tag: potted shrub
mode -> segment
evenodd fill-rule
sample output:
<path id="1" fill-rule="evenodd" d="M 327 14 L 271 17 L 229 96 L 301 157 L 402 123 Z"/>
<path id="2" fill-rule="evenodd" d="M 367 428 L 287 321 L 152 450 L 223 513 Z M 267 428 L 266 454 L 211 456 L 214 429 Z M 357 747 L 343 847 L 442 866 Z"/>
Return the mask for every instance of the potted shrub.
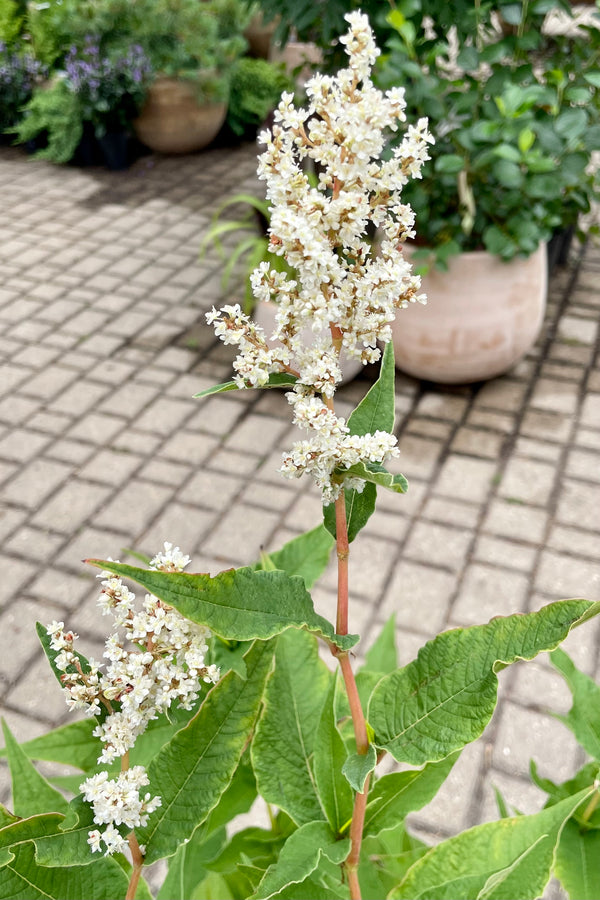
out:
<path id="1" fill-rule="evenodd" d="M 226 116 L 232 66 L 247 46 L 242 34 L 249 16 L 247 7 L 238 0 L 141 0 L 136 5 L 139 27 L 139 40 L 148 52 L 158 76 L 150 88 L 146 104 L 134 124 L 139 138 L 152 149 L 162 152 L 184 153 L 199 149 L 211 142 L 221 128 Z"/>
<path id="2" fill-rule="evenodd" d="M 439 122 L 431 161 L 421 180 L 407 185 L 406 198 L 415 211 L 421 246 L 411 252 L 432 272 L 423 282 L 430 301 L 427 310 L 415 317 L 410 309 L 396 322 L 396 356 L 399 366 L 415 376 L 443 382 L 475 381 L 502 373 L 517 361 L 535 340 L 542 321 L 546 281 L 544 245 L 557 229 L 572 226 L 598 195 L 597 180 L 587 169 L 592 151 L 600 148 L 600 102 L 598 97 L 600 32 L 591 28 L 577 37 L 545 34 L 542 28 L 545 11 L 559 3 L 534 3 L 499 7 L 511 30 L 495 29 L 488 8 L 480 7 L 463 21 L 456 43 L 422 28 L 396 10 L 388 19 L 395 28 L 376 78 L 382 87 L 411 82 L 408 114 Z M 474 271 L 491 272 L 505 293 L 499 297 L 488 285 L 473 287 Z M 447 299 L 441 296 L 443 276 L 432 269 L 451 269 Z M 438 2 L 419 3 L 419 16 L 438 7 Z M 467 302 L 464 284 L 472 286 L 471 302 Z"/>
<path id="3" fill-rule="evenodd" d="M 50 82 L 36 89 L 17 128 L 18 140 L 25 141 L 34 139 L 40 134 L 46 137 L 46 146 L 39 150 L 37 155 L 57 163 L 65 163 L 72 159 L 79 147 L 80 155 L 86 152 L 86 141 L 97 140 L 103 153 L 101 157 L 111 169 L 125 169 L 128 163 L 127 148 L 129 124 L 141 105 L 151 71 L 149 59 L 140 46 L 134 45 L 126 50 L 103 53 L 96 38 L 88 37 L 83 47 L 71 46 L 64 59 L 64 67 L 55 71 Z M 92 147 L 87 150 L 89 162 L 97 161 L 98 156 Z"/>

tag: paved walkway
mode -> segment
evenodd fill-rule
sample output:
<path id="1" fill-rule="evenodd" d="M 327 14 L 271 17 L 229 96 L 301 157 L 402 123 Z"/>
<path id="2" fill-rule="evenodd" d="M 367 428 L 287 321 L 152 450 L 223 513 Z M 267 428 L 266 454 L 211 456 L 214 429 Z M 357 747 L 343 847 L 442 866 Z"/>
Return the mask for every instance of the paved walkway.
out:
<path id="1" fill-rule="evenodd" d="M 213 209 L 226 194 L 253 186 L 254 150 L 249 147 L 176 159 L 145 157 L 126 173 L 53 167 L 0 147 L 0 458 L 1 509 L 0 703 L 4 716 L 21 740 L 69 719 L 60 692 L 48 672 L 32 623 L 61 619 L 81 633 L 86 651 L 100 657 L 104 623 L 96 611 L 94 574 L 80 562 L 86 556 L 126 557 L 123 547 L 153 554 L 167 538 L 193 555 L 195 570 L 212 572 L 253 561 L 261 548 L 272 549 L 319 520 L 319 500 L 308 484 L 285 481 L 276 473 L 281 451 L 292 440 L 287 402 L 275 392 L 248 392 L 196 402 L 193 393 L 229 376 L 231 355 L 202 324 L 204 311 L 220 300 L 219 263 L 215 255 L 198 262 L 198 248 Z M 448 625 L 479 623 L 495 615 L 536 608 L 552 599 L 575 595 L 600 600 L 600 373 L 597 350 L 600 297 L 600 252 L 589 249 L 583 260 L 553 276 L 545 327 L 533 352 L 510 374 L 483 385 L 446 390 L 399 375 L 397 384 L 401 467 L 411 482 L 406 497 L 381 495 L 379 509 L 352 552 L 353 628 L 365 631 L 367 646 L 379 625 L 395 610 L 402 660 L 407 663 L 426 639 Z M 567 710 L 570 698 L 561 680 L 543 659 L 501 674 L 501 705 L 484 738 L 467 748 L 436 802 L 415 819 L 421 829 L 440 835 L 496 815 L 492 784 L 521 809 L 537 809 L 542 795 L 528 781 L 529 758 L 535 756 L 542 774 L 564 779 L 583 761 L 568 732 L 548 712 Z M 566 644 L 586 673 L 597 674 L 598 622 L 578 630 Z M 319 610 L 330 617 L 335 603 L 333 572 L 328 572 L 315 596 Z M 343 390 L 343 401 L 356 401 L 369 386 L 366 374 Z"/>

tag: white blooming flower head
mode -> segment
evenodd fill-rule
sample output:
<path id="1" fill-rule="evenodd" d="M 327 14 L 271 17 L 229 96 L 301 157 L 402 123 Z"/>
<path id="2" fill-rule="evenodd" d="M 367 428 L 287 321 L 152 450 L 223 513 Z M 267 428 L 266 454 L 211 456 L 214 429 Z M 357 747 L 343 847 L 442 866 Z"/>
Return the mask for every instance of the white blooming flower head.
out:
<path id="1" fill-rule="evenodd" d="M 334 77 L 317 74 L 306 83 L 307 107 L 295 108 L 292 94 L 284 93 L 277 109 L 272 132 L 263 132 L 258 139 L 267 146 L 259 161 L 258 176 L 266 181 L 266 193 L 271 205 L 270 251 L 285 258 L 297 277 L 272 270 L 264 261 L 252 275 L 251 284 L 255 299 L 277 301 L 277 323 L 272 335 L 265 335 L 234 305 L 211 311 L 206 318 L 224 342 L 237 345 L 239 352 L 234 364 L 237 387 L 259 387 L 267 383 L 270 373 L 287 372 L 296 377 L 295 422 L 309 431 L 309 439 L 296 444 L 284 458 L 282 473 L 293 478 L 308 470 L 322 489 L 325 501 L 335 500 L 341 490 L 332 477 L 335 469 L 343 469 L 363 459 L 381 463 L 396 449 L 394 437 L 358 441 L 351 438 L 341 421 L 332 426 L 332 398 L 341 379 L 340 353 L 371 364 L 380 358 L 379 344 L 391 341 L 391 324 L 398 310 L 419 299 L 420 279 L 414 275 L 402 249 L 406 239 L 414 237 L 414 214 L 401 198 L 403 188 L 410 178 L 419 178 L 432 140 L 425 119 L 406 127 L 398 145 L 387 159 L 382 158 L 389 135 L 406 122 L 404 88 L 395 87 L 382 94 L 371 82 L 371 71 L 379 53 L 367 17 L 354 11 L 346 16 L 350 30 L 340 38 L 348 56 L 348 66 Z M 314 413 L 317 394 L 331 411 L 331 417 Z M 369 227 L 382 235 L 377 251 L 367 236 Z M 305 171 L 308 159 L 318 173 L 317 184 Z M 304 342 L 308 325 L 313 340 Z"/>
<path id="2" fill-rule="evenodd" d="M 145 769 L 140 765 L 120 773 L 117 779 L 110 780 L 107 772 L 101 772 L 87 779 L 79 787 L 86 801 L 92 805 L 95 823 L 106 827 L 102 832 L 96 829 L 89 832 L 88 842 L 93 852 L 100 852 L 104 843 L 106 856 L 127 849 L 127 842 L 118 830 L 118 826 L 124 825 L 128 829 L 145 826 L 151 813 L 161 805 L 160 796 L 151 797 L 150 793 L 140 795 L 140 788 L 147 786 L 149 782 Z"/>

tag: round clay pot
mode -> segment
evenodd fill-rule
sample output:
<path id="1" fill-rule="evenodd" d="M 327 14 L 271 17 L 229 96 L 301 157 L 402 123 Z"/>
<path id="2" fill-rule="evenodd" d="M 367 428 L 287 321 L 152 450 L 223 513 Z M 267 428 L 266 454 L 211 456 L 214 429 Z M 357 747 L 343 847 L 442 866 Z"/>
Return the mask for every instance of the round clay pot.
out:
<path id="1" fill-rule="evenodd" d="M 272 302 L 259 301 L 255 306 L 252 312 L 251 317 L 255 323 L 261 326 L 265 333 L 266 339 L 268 344 L 272 343 L 269 339 L 276 323 L 276 304 Z M 341 368 L 342 372 L 342 384 L 346 383 L 353 379 L 360 371 L 363 367 L 361 361 L 353 358 L 346 358 L 342 350 Z M 311 327 L 302 330 L 302 338 L 308 346 L 311 343 L 314 336 Z"/>
<path id="2" fill-rule="evenodd" d="M 145 104 L 139 116 L 133 123 L 137 137 L 153 151 L 178 154 L 198 151 L 209 145 L 216 136 L 224 122 L 227 110 L 227 103 L 199 105 L 196 99 L 193 85 L 182 80 L 160 77 L 150 87 Z"/>
<path id="3" fill-rule="evenodd" d="M 535 342 L 543 321 L 547 292 L 547 253 L 545 244 L 541 244 L 532 256 L 506 262 L 484 251 L 467 252 L 450 258 L 448 271 L 430 270 L 422 279 L 422 287 L 428 298 L 426 306 L 416 303 L 399 311 L 393 326 L 393 340 L 397 367 L 409 375 L 439 383 L 458 384 L 485 380 L 504 373 L 523 357 Z"/>

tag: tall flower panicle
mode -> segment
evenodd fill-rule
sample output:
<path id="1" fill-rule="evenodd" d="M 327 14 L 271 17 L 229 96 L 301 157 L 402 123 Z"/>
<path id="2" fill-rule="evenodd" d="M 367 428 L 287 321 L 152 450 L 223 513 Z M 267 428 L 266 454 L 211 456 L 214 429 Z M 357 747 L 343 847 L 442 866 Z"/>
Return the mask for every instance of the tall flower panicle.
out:
<path id="1" fill-rule="evenodd" d="M 107 571 L 100 572 L 102 588 L 98 603 L 103 614 L 114 616 L 114 627 L 105 643 L 104 657 L 106 661 L 104 669 L 94 660 L 85 661 L 73 648 L 78 634 L 65 630 L 63 622 L 52 622 L 47 627 L 51 648 L 56 654 L 54 665 L 62 672 L 61 679 L 69 710 L 82 709 L 89 717 L 105 713 L 93 732 L 104 745 L 97 762 L 106 764 L 126 755 L 151 721 L 175 704 L 189 711 L 198 698 L 203 683 L 215 683 L 219 677 L 218 667 L 206 663 L 210 630 L 188 620 L 174 609 L 152 595 L 146 595 L 139 609 L 136 596 L 119 578 Z M 123 849 L 123 841 L 117 826 L 124 825 L 130 828 L 145 823 L 147 817 L 160 803 L 160 798 L 147 795 L 140 799 L 138 788 L 149 783 L 141 766 L 122 773 L 117 782 L 111 782 L 106 771 L 85 782 L 79 787 L 94 808 L 94 822 L 108 827 L 102 832 L 90 832 L 91 850 L 100 850 L 102 841 L 108 854 Z M 150 568 L 166 572 L 181 572 L 191 559 L 166 541 L 163 550 L 150 561 Z"/>
<path id="2" fill-rule="evenodd" d="M 284 257 L 296 276 L 272 270 L 265 261 L 255 271 L 250 281 L 256 300 L 275 300 L 278 308 L 275 330 L 268 337 L 234 305 L 206 315 L 223 341 L 238 346 L 235 380 L 239 387 L 263 386 L 271 373 L 286 372 L 298 378 L 288 398 L 294 409 L 294 422 L 309 433 L 306 440 L 296 443 L 284 457 L 282 473 L 290 478 L 309 472 L 320 486 L 325 503 L 336 499 L 341 489 L 332 474 L 361 462 L 381 463 L 397 452 L 392 434 L 354 436 L 333 411 L 332 398 L 341 379 L 340 353 L 371 364 L 382 356 L 378 344 L 391 341 L 391 324 L 398 310 L 415 301 L 425 302 L 418 279 L 402 252 L 405 240 L 414 237 L 414 215 L 409 205 L 402 203 L 402 189 L 410 178 L 418 178 L 432 140 L 425 118 L 405 128 L 403 138 L 386 160 L 383 156 L 388 136 L 405 122 L 404 88 L 395 87 L 382 94 L 371 82 L 371 70 L 379 53 L 367 17 L 355 11 L 346 16 L 350 30 L 341 39 L 349 58 L 348 66 L 334 77 L 318 74 L 306 83 L 307 108 L 295 108 L 292 94 L 284 93 L 277 110 L 272 132 L 264 132 L 259 139 L 267 147 L 259 159 L 259 177 L 266 181 L 266 193 L 271 205 L 270 250 Z M 376 249 L 367 235 L 376 229 L 381 237 Z M 318 173 L 316 181 L 309 176 L 307 160 Z M 305 342 L 308 325 L 314 340 Z M 361 488 L 360 478 L 351 485 Z"/>

